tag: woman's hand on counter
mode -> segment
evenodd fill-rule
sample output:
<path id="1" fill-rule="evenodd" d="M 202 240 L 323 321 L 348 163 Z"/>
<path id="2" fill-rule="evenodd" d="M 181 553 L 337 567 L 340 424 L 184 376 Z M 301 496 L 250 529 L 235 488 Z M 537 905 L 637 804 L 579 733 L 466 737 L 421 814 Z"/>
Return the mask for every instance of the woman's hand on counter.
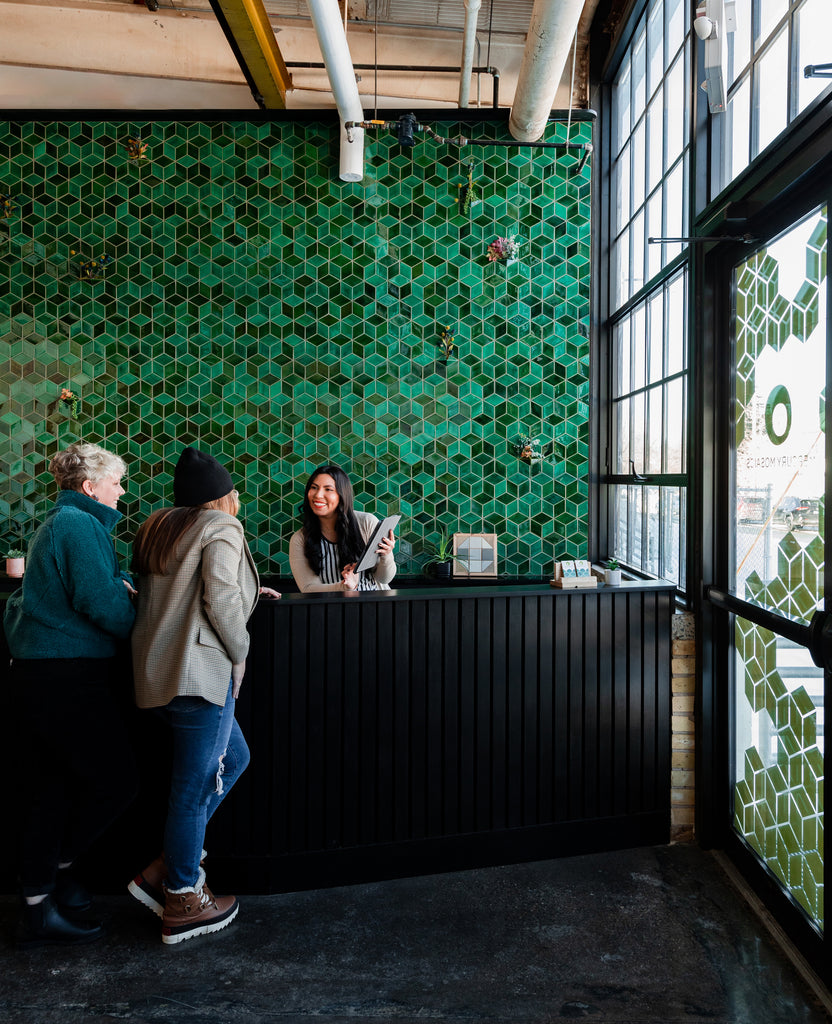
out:
<path id="1" fill-rule="evenodd" d="M 274 589 L 267 587 L 260 587 L 259 592 L 259 596 L 274 599 L 278 599 L 281 597 L 281 593 L 274 590 Z"/>

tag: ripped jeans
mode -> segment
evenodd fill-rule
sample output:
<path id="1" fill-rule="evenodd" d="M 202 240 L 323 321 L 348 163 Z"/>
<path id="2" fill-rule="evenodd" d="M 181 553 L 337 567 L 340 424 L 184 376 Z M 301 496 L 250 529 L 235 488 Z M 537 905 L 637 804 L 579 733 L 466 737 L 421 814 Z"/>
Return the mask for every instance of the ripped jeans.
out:
<path id="1" fill-rule="evenodd" d="M 196 696 L 178 696 L 159 711 L 171 728 L 173 736 L 173 760 L 169 803 L 164 838 L 164 847 L 168 870 L 167 885 L 171 890 L 194 886 L 199 876 L 199 866 L 207 822 L 250 762 L 249 748 L 234 717 L 235 705 L 230 685 L 225 705 L 221 707 Z"/>

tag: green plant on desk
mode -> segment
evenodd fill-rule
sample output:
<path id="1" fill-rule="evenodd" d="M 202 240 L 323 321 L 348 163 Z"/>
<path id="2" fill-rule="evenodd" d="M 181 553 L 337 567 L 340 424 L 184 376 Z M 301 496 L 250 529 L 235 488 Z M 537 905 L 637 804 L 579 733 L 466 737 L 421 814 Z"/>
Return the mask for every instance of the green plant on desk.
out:
<path id="1" fill-rule="evenodd" d="M 22 578 L 25 567 L 25 551 L 21 548 L 17 547 L 13 547 L 8 549 L 5 559 L 5 567 L 6 575 L 12 578 Z"/>
<path id="2" fill-rule="evenodd" d="M 435 552 L 436 560 L 441 562 L 453 560 L 453 537 L 449 533 L 445 532 L 440 536 L 440 541 L 436 548 Z"/>
<path id="3" fill-rule="evenodd" d="M 424 567 L 426 574 L 444 577 L 450 577 L 452 564 L 455 559 L 453 552 L 453 535 L 444 530 L 440 535 L 440 541 L 427 551 L 430 557 Z"/>

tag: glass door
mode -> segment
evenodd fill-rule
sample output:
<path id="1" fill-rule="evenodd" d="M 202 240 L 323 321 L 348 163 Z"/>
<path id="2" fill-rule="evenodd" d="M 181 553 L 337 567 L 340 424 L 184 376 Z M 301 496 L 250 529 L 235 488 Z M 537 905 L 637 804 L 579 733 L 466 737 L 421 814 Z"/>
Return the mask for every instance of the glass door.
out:
<path id="1" fill-rule="evenodd" d="M 824 206 L 733 267 L 733 449 L 731 462 L 733 535 L 729 554 L 728 593 L 709 588 L 710 601 L 733 614 L 733 712 L 730 730 L 730 801 L 733 836 L 813 932 L 822 937 L 825 923 L 824 878 L 824 705 L 825 667 L 831 665 L 824 598 L 826 468 L 827 292 L 827 212 Z"/>
<path id="2" fill-rule="evenodd" d="M 815 612 L 823 607 L 825 462 L 826 303 L 826 208 L 802 221 L 735 268 L 735 436 L 734 469 L 736 508 L 733 592 L 740 598 L 808 627 Z M 737 615 L 735 622 L 736 678 L 735 682 L 733 827 L 820 930 L 824 921 L 823 845 L 823 717 L 824 671 L 814 663 L 807 647 L 774 629 Z"/>

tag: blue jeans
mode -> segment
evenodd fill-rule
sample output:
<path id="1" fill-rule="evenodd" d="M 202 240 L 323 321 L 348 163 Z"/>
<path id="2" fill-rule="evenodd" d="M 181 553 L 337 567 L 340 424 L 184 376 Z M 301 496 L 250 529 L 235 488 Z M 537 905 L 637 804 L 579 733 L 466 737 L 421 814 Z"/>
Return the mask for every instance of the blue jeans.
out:
<path id="1" fill-rule="evenodd" d="M 168 811 L 164 839 L 165 856 L 168 869 L 167 885 L 171 889 L 193 887 L 199 878 L 199 865 L 207 823 L 249 763 L 249 749 L 234 716 L 235 705 L 230 683 L 225 705 L 221 707 L 200 697 L 178 696 L 160 711 L 173 732 L 173 761 Z"/>

